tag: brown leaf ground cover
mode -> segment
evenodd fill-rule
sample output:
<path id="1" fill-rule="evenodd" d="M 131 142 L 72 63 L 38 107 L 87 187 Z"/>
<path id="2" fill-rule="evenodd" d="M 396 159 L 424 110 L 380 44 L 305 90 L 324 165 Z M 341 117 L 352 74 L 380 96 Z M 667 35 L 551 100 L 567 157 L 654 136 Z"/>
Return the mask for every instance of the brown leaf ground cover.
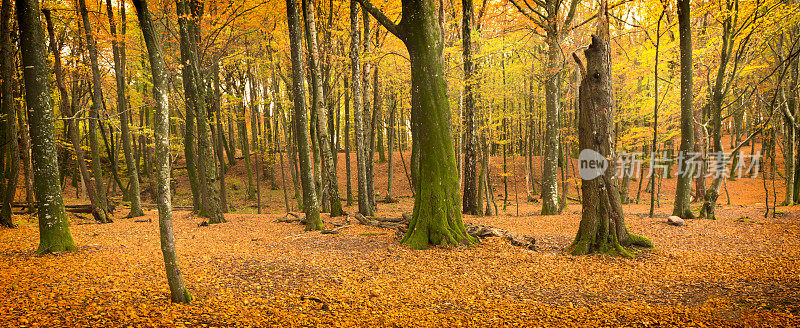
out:
<path id="1" fill-rule="evenodd" d="M 474 247 L 414 251 L 398 243 L 392 230 L 359 225 L 354 218 L 336 235 L 305 232 L 299 224 L 274 222 L 285 214 L 282 192 L 265 189 L 265 214 L 250 214 L 256 209 L 236 202 L 237 213 L 226 214 L 228 223 L 203 227 L 198 225 L 202 220 L 185 211 L 175 211 L 175 227 L 178 250 L 186 282 L 195 299 L 190 305 L 170 304 L 158 238 L 156 211 L 146 212 L 153 222 L 139 222 L 117 217 L 114 223 L 101 225 L 75 218 L 71 230 L 80 251 L 39 257 L 33 255 L 38 239 L 36 221 L 23 215 L 15 218 L 20 228 L 0 232 L 0 326 L 20 327 L 37 326 L 319 326 L 665 326 L 800 326 L 800 206 L 778 208 L 778 216 L 763 218 L 764 207 L 761 180 L 742 179 L 730 183 L 732 206 L 721 197 L 718 220 L 693 220 L 683 227 L 669 226 L 664 222 L 673 205 L 664 199 L 654 218 L 647 217 L 648 205 L 624 205 L 630 231 L 650 237 L 657 249 L 640 251 L 635 259 L 598 256 L 573 257 L 563 252 L 572 240 L 580 219 L 580 205 L 571 202 L 562 215 L 541 217 L 538 203 L 525 203 L 521 193 L 520 218 L 513 203 L 497 217 L 465 217 L 466 222 L 486 224 L 537 237 L 537 250 L 517 248 L 494 238 Z M 395 172 L 398 204 L 379 204 L 379 216 L 394 216 L 411 209 L 412 200 L 399 163 Z M 229 179 L 231 199 L 235 199 L 244 188 L 236 168 Z M 385 188 L 385 163 L 376 166 L 378 190 Z M 329 227 L 348 218 L 325 218 Z M 674 180 L 664 180 L 665 188 L 674 186 Z M 179 204 L 188 200 L 176 197 Z"/>

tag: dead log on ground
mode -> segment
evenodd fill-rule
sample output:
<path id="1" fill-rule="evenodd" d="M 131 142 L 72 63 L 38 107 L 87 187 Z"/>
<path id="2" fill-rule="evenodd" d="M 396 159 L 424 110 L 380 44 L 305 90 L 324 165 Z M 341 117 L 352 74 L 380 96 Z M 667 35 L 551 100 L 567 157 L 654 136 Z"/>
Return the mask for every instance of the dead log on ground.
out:
<path id="1" fill-rule="evenodd" d="M 523 247 L 531 250 L 535 249 L 535 238 L 530 236 L 523 235 L 495 227 L 483 225 L 479 225 L 467 224 L 465 227 L 468 234 L 477 238 L 482 239 L 492 237 L 500 237 L 504 239 L 514 246 Z"/>

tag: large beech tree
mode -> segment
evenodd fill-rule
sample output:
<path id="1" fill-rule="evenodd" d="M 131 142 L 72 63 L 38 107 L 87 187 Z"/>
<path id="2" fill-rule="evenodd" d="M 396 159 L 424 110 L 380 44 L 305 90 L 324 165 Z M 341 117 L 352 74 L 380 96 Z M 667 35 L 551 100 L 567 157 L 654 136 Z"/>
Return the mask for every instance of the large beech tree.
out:
<path id="1" fill-rule="evenodd" d="M 402 5 L 402 19 L 396 25 L 378 9 L 367 0 L 357 0 L 373 16 L 390 32 L 403 41 L 409 52 L 411 64 L 412 139 L 420 146 L 412 151 L 418 152 L 419 163 L 417 182 L 414 186 L 416 195 L 413 212 L 408 231 L 401 241 L 416 249 L 424 249 L 430 245 L 457 244 L 469 245 L 476 241 L 466 233 L 461 217 L 459 177 L 451 133 L 450 115 L 443 61 L 443 45 L 442 30 L 438 20 L 435 0 L 403 0 Z"/>
<path id="2" fill-rule="evenodd" d="M 629 233 L 625 224 L 615 173 L 614 134 L 614 101 L 611 80 L 611 56 L 609 39 L 607 3 L 603 0 L 598 15 L 598 26 L 596 34 L 592 35 L 592 43 L 585 51 L 586 65 L 584 69 L 578 56 L 573 54 L 574 58 L 581 68 L 583 77 L 579 88 L 579 145 L 581 150 L 592 150 L 602 155 L 608 162 L 606 172 L 590 180 L 582 179 L 582 188 L 583 204 L 580 226 L 575 239 L 568 249 L 571 254 L 578 255 L 593 253 L 611 253 L 626 256 L 632 256 L 623 246 L 637 245 L 652 248 L 652 242 L 646 238 Z"/>
<path id="3" fill-rule="evenodd" d="M 69 230 L 69 223 L 63 202 L 55 140 L 53 109 L 51 103 L 44 32 L 42 28 L 38 0 L 16 0 L 17 20 L 19 24 L 19 38 L 23 69 L 25 92 L 31 138 L 31 153 L 33 172 L 33 187 L 36 200 L 40 239 L 37 254 L 77 250 Z"/>
<path id="4" fill-rule="evenodd" d="M 167 74 L 159 43 L 156 39 L 156 31 L 147 4 L 146 0 L 133 0 L 143 35 L 149 57 L 155 103 L 154 127 L 156 155 L 157 204 L 159 215 L 159 224 L 161 248 L 164 260 L 167 279 L 171 294 L 171 301 L 177 303 L 187 303 L 191 301 L 191 296 L 185 286 L 178 261 L 172 224 L 172 212 L 170 182 L 171 165 L 170 161 L 169 112 L 169 104 Z"/>

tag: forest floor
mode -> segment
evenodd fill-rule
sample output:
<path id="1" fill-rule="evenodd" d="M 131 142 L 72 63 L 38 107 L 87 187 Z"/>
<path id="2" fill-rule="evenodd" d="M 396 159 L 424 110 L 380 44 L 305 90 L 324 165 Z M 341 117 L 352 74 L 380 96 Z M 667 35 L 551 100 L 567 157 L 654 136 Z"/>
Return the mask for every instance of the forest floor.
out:
<path id="1" fill-rule="evenodd" d="M 500 213 L 490 217 L 464 216 L 466 222 L 493 226 L 536 237 L 536 250 L 521 249 L 498 239 L 489 239 L 474 247 L 436 247 L 418 252 L 398 243 L 393 230 L 360 225 L 354 218 L 324 218 L 329 228 L 334 222 L 349 225 L 337 234 L 306 233 L 298 223 L 275 223 L 286 214 L 282 190 L 271 190 L 266 179 L 262 186 L 263 214 L 255 214 L 254 202 L 242 201 L 247 178 L 241 161 L 228 173 L 228 196 L 236 211 L 225 215 L 228 223 L 200 227 L 201 219 L 186 211 L 174 212 L 175 236 L 183 275 L 194 300 L 190 305 L 171 304 L 159 244 L 157 211 L 149 207 L 145 223 L 123 218 L 128 209 L 118 208 L 114 223 L 100 224 L 73 216 L 71 230 L 79 251 L 55 255 L 35 256 L 38 234 L 36 219 L 23 215 L 14 217 L 19 228 L 0 231 L 0 326 L 311 326 L 322 325 L 345 326 L 660 326 L 800 326 L 800 206 L 782 207 L 765 218 L 765 193 L 773 198 L 772 180 L 744 179 L 728 182 L 730 205 L 723 192 L 717 210 L 718 220 L 691 220 L 680 228 L 664 223 L 672 209 L 675 179 L 665 179 L 654 217 L 649 217 L 649 194 L 643 191 L 640 204 L 623 205 L 629 230 L 651 238 L 656 249 L 639 251 L 634 259 L 603 256 L 572 256 L 565 253 L 578 228 L 581 206 L 572 200 L 561 215 L 539 216 L 540 202 L 526 202 L 522 159 L 517 156 L 515 165 L 518 198 L 510 194 L 508 207 L 503 211 L 502 158 L 493 158 L 495 191 Z M 412 209 L 413 203 L 399 155 L 395 153 L 395 204 L 378 203 L 378 216 L 397 216 Z M 176 205 L 191 205 L 185 178 L 177 170 Z M 376 190 L 384 196 L 388 166 L 376 163 Z M 344 155 L 339 154 L 340 189 L 345 196 Z M 780 204 L 783 187 L 778 179 L 774 183 Z M 68 198 L 68 203 L 86 203 L 82 199 Z M 70 187 L 64 194 L 74 198 L 75 190 Z M 344 208 L 352 214 L 354 206 Z"/>

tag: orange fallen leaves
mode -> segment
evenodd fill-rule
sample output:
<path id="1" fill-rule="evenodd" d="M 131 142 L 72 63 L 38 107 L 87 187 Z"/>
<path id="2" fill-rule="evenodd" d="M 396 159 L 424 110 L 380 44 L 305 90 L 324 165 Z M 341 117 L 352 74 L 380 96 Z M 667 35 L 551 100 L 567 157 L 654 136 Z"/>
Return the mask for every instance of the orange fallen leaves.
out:
<path id="1" fill-rule="evenodd" d="M 153 222 L 134 223 L 132 219 L 116 218 L 112 224 L 72 225 L 73 236 L 80 248 L 78 252 L 34 257 L 38 237 L 35 220 L 17 216 L 18 230 L 0 229 L 0 326 L 31 327 L 38 326 L 235 327 L 294 326 L 606 326 L 656 327 L 671 326 L 798 326 L 800 279 L 800 206 L 785 209 L 787 215 L 763 220 L 758 207 L 722 206 L 717 210 L 720 220 L 692 220 L 684 227 L 667 226 L 662 218 L 645 218 L 648 205 L 625 205 L 626 220 L 631 231 L 651 238 L 658 249 L 641 251 L 635 259 L 598 256 L 571 257 L 563 252 L 572 240 L 580 218 L 579 205 L 570 204 L 562 216 L 533 216 L 540 204 L 523 204 L 520 211 L 526 217 L 464 217 L 466 222 L 490 225 L 537 238 L 537 251 L 518 248 L 493 238 L 471 248 L 435 248 L 418 252 L 398 244 L 389 230 L 355 224 L 335 234 L 304 232 L 301 224 L 273 223 L 281 214 L 226 214 L 229 223 L 198 228 L 199 219 L 184 212 L 175 212 L 175 232 L 179 257 L 186 282 L 196 301 L 188 305 L 170 304 L 158 239 L 156 212 L 148 212 Z M 411 209 L 412 199 L 400 196 L 399 203 L 380 205 L 381 216 L 396 216 Z M 667 216 L 672 204 L 657 207 L 657 216 Z M 280 208 L 281 194 L 272 196 L 272 209 Z M 343 218 L 324 218 L 329 222 L 343 222 Z M 734 219 L 748 215 L 748 222 Z"/>

